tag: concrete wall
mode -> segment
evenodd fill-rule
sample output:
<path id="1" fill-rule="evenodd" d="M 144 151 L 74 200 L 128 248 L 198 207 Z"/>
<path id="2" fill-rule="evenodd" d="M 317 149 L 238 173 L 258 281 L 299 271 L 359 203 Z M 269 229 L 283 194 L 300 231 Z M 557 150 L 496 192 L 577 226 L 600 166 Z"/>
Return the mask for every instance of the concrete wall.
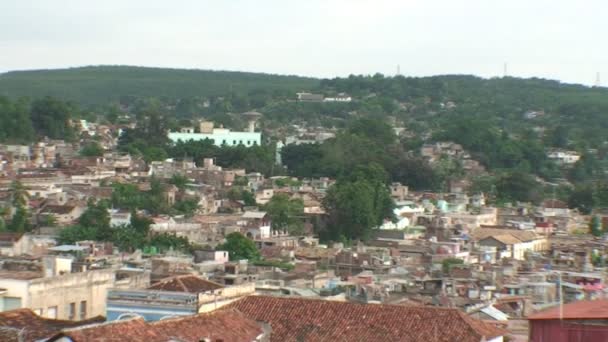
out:
<path id="1" fill-rule="evenodd" d="M 1 304 L 0 307 L 0 311 L 10 310 L 12 308 L 4 308 L 4 298 L 21 298 L 21 308 L 26 308 L 29 300 L 28 285 L 28 280 L 6 279 L 0 279 L 0 288 L 6 289 L 7 291 L 0 299 Z"/>
<path id="2" fill-rule="evenodd" d="M 113 270 L 106 269 L 102 270 L 97 270 L 80 273 L 73 273 L 55 277 L 43 278 L 31 280 L 29 286 L 29 301 L 26 306 L 34 310 L 43 309 L 43 316 L 48 312 L 48 308 L 57 306 L 57 319 L 69 319 L 68 307 L 70 303 L 75 303 L 76 310 L 74 320 L 80 320 L 80 306 L 82 301 L 86 301 L 86 314 L 84 318 L 88 318 L 100 315 L 105 315 L 105 303 L 106 291 L 114 285 L 115 274 Z"/>
<path id="3" fill-rule="evenodd" d="M 244 296 L 250 295 L 255 292 L 255 283 L 250 282 L 237 285 L 231 286 L 216 290 L 212 292 L 202 293 L 199 294 L 199 313 L 212 311 L 239 299 Z"/>

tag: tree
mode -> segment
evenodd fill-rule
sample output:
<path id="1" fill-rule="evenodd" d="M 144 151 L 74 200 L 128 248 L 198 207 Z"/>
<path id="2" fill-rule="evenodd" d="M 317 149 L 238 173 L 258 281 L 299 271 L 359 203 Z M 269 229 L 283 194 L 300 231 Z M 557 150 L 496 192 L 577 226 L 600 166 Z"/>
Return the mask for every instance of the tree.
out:
<path id="1" fill-rule="evenodd" d="M 66 103 L 48 96 L 44 98 L 34 101 L 31 108 L 31 119 L 35 130 L 38 135 L 48 137 L 54 139 L 63 139 L 71 142 L 75 137 L 75 133 L 70 123 L 71 115 L 74 110 L 71 106 Z"/>
<path id="2" fill-rule="evenodd" d="M 594 187 L 589 185 L 584 185 L 582 186 L 577 186 L 568 197 L 568 205 L 570 208 L 574 208 L 578 209 L 581 213 L 585 214 L 589 214 L 597 204 L 597 200 L 594 191 Z"/>
<path id="3" fill-rule="evenodd" d="M 600 236 L 603 234 L 602 223 L 600 218 L 596 215 L 597 216 L 593 216 L 589 225 L 590 233 L 595 236 Z"/>
<path id="4" fill-rule="evenodd" d="M 230 260 L 241 260 L 246 259 L 251 261 L 255 261 L 261 258 L 260 254 L 254 242 L 238 232 L 234 232 L 227 235 L 224 243 L 217 246 L 216 250 L 229 251 Z"/>
<path id="5" fill-rule="evenodd" d="M 110 215 L 107 206 L 104 201 L 99 201 L 96 203 L 93 199 L 88 201 L 87 208 L 84 212 L 78 219 L 78 225 L 87 229 L 93 229 L 95 232 L 95 236 L 94 240 L 105 241 L 110 241 L 112 237 L 112 231 L 110 225 Z"/>
<path id="6" fill-rule="evenodd" d="M 191 182 L 190 181 L 189 179 L 183 175 L 179 174 L 175 173 L 177 174 L 174 174 L 169 182 L 177 187 L 178 189 L 183 190 L 185 189 L 187 184 Z"/>
<path id="7" fill-rule="evenodd" d="M 86 157 L 96 157 L 103 156 L 104 152 L 103 148 L 99 143 L 95 142 L 90 142 L 85 145 L 79 152 L 80 155 Z"/>
<path id="8" fill-rule="evenodd" d="M 58 239 L 58 243 L 63 244 L 73 244 L 78 241 L 89 240 L 98 241 L 98 232 L 95 227 L 90 226 L 74 225 L 62 229 L 59 233 Z"/>
<path id="9" fill-rule="evenodd" d="M 394 203 L 384 182 L 386 174 L 379 165 L 361 166 L 355 169 L 350 177 L 342 178 L 327 191 L 327 195 L 323 200 L 323 205 L 328 214 L 330 231 L 324 232 L 325 237 L 332 240 L 353 239 L 368 239 L 372 229 L 379 226 L 387 218 L 392 219 Z"/>
<path id="10" fill-rule="evenodd" d="M 192 217 L 196 212 L 199 208 L 199 204 L 200 198 L 196 197 L 193 198 L 183 199 L 175 202 L 173 209 L 178 212 L 178 213 L 186 216 L 187 217 Z"/>
<path id="11" fill-rule="evenodd" d="M 282 193 L 273 196 L 269 202 L 264 207 L 270 218 L 272 223 L 272 228 L 275 230 L 286 230 L 291 233 L 298 234 L 302 232 L 303 224 L 301 218 L 304 212 L 304 202 L 300 199 L 290 199 L 288 195 Z"/>
<path id="12" fill-rule="evenodd" d="M 15 211 L 9 223 L 6 228 L 10 231 L 17 232 L 24 232 L 30 230 L 29 217 L 29 213 L 26 207 L 28 194 L 24 186 L 18 181 L 13 181 L 11 185 L 9 190 L 11 195 L 11 203 Z"/>
<path id="13" fill-rule="evenodd" d="M 18 205 L 15 212 L 11 219 L 10 223 L 7 227 L 8 230 L 14 232 L 18 232 L 22 233 L 28 231 L 30 227 L 29 220 L 29 215 L 27 210 L 23 205 Z"/>
<path id="14" fill-rule="evenodd" d="M 503 201 L 513 201 L 536 202 L 540 201 L 542 194 L 542 190 L 539 183 L 536 181 L 535 177 L 529 174 L 521 172 L 509 172 L 500 176 L 497 181 L 496 188 L 498 198 Z"/>
<path id="15" fill-rule="evenodd" d="M 462 259 L 456 258 L 447 258 L 443 260 L 442 261 L 442 270 L 444 274 L 449 274 L 450 270 L 451 269 L 453 265 L 459 265 L 464 264 L 464 261 Z"/>

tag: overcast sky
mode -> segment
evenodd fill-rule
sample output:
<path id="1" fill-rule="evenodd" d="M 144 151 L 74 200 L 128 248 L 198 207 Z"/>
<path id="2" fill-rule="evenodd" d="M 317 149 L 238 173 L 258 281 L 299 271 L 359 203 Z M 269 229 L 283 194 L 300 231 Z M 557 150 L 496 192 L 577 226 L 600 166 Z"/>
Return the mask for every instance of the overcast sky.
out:
<path id="1" fill-rule="evenodd" d="M 608 31 L 608 2 L 604 0 L 404 0 L 397 1 L 317 0 L 294 1 L 286 0 L 219 0 L 215 1 L 193 0 L 110 0 L 96 1 L 74 0 L 0 0 L 0 71 L 112 64 L 250 71 L 328 77 L 376 73 L 395 74 L 398 66 L 404 76 L 421 76 L 441 74 L 473 74 L 486 77 L 502 76 L 505 61 L 510 76 L 551 78 L 573 83 L 594 84 L 597 72 L 601 72 L 608 85 L 608 46 L 606 38 Z"/>

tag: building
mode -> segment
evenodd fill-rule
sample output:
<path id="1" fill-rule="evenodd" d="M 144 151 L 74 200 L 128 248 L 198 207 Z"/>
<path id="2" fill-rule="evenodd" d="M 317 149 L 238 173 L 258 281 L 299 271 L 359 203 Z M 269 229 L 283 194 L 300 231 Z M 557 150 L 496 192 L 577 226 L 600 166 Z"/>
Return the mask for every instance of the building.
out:
<path id="1" fill-rule="evenodd" d="M 0 341 L 12 341 L 19 342 L 42 341 L 56 334 L 63 329 L 67 329 L 94 323 L 101 323 L 106 320 L 100 316 L 82 321 L 72 321 L 52 319 L 45 318 L 40 316 L 28 309 L 17 309 L 0 313 Z"/>
<path id="2" fill-rule="evenodd" d="M 257 145 L 261 145 L 261 133 L 252 131 L 255 127 L 255 118 L 253 114 L 254 112 L 248 112 L 244 114 L 249 122 L 248 132 L 237 132 L 223 127 L 215 128 L 213 122 L 201 122 L 200 127 L 200 133 L 194 133 L 194 129 L 177 132 L 171 132 L 167 135 L 171 141 L 176 142 L 181 141 L 186 142 L 192 140 L 197 141 L 209 139 L 217 146 L 227 145 L 228 146 L 233 146 L 242 145 L 248 147 Z"/>
<path id="3" fill-rule="evenodd" d="M 364 304 L 297 298 L 258 296 L 248 296 L 225 307 L 235 309 L 252 319 L 270 324 L 272 331 L 270 341 L 388 341 L 418 341 L 433 342 L 448 341 L 471 342 L 502 342 L 506 331 L 484 322 L 472 318 L 457 309 L 377 304 Z"/>
<path id="4" fill-rule="evenodd" d="M 0 311 L 5 311 L 22 308 L 29 308 L 39 315 L 51 319 L 74 320 L 84 320 L 97 316 L 105 314 L 105 294 L 108 289 L 120 286 L 137 288 L 142 283 L 149 282 L 149 273 L 143 273 L 138 276 L 117 280 L 116 273 L 113 269 L 105 269 L 91 270 L 84 272 L 71 273 L 73 265 L 71 257 L 56 256 L 58 257 L 46 257 L 42 265 L 29 262 L 4 261 L 3 268 L 0 272 Z"/>
<path id="5" fill-rule="evenodd" d="M 608 300 L 585 301 L 580 301 L 564 305 L 561 309 L 558 305 L 550 309 L 533 314 L 528 317 L 529 323 L 529 341 L 534 342 L 576 342 L 599 341 L 608 341 Z"/>
<path id="6" fill-rule="evenodd" d="M 255 291 L 255 285 L 252 283 L 229 287 L 192 275 L 182 275 L 165 279 L 151 286 L 147 289 L 138 290 L 134 289 L 112 289 L 108 291 L 106 315 L 108 321 L 120 320 L 137 317 L 142 318 L 146 321 L 158 321 L 173 317 L 188 316 L 199 313 L 212 311 L 232 302 L 244 295 L 249 295 Z"/>
<path id="7" fill-rule="evenodd" d="M 571 165 L 577 162 L 581 157 L 579 153 L 574 151 L 556 150 L 551 151 L 547 152 L 547 157 L 552 160 L 561 165 Z"/>
<path id="8" fill-rule="evenodd" d="M 189 342 L 200 342 L 213 341 L 236 342 L 269 341 L 271 333 L 270 327 L 266 324 L 257 322 L 235 311 L 219 311 L 211 313 L 171 319 L 155 322 L 146 322 L 140 318 L 131 319 L 64 329 L 47 340 L 51 342 L 93 342 L 126 341 L 166 342 L 170 341 Z"/>
<path id="9" fill-rule="evenodd" d="M 324 95 L 322 94 L 316 94 L 304 92 L 299 92 L 301 93 L 296 93 L 297 97 L 297 100 L 303 102 L 323 102 L 324 100 Z"/>

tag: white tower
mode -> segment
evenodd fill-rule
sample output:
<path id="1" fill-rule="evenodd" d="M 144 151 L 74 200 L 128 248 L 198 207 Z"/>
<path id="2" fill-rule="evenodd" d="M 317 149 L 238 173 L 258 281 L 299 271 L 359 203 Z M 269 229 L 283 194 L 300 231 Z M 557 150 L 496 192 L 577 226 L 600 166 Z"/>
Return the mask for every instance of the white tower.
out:
<path id="1" fill-rule="evenodd" d="M 255 130 L 255 125 L 256 123 L 262 115 L 261 113 L 253 111 L 249 111 L 242 114 L 247 120 L 248 122 L 248 132 L 254 132 Z"/>

